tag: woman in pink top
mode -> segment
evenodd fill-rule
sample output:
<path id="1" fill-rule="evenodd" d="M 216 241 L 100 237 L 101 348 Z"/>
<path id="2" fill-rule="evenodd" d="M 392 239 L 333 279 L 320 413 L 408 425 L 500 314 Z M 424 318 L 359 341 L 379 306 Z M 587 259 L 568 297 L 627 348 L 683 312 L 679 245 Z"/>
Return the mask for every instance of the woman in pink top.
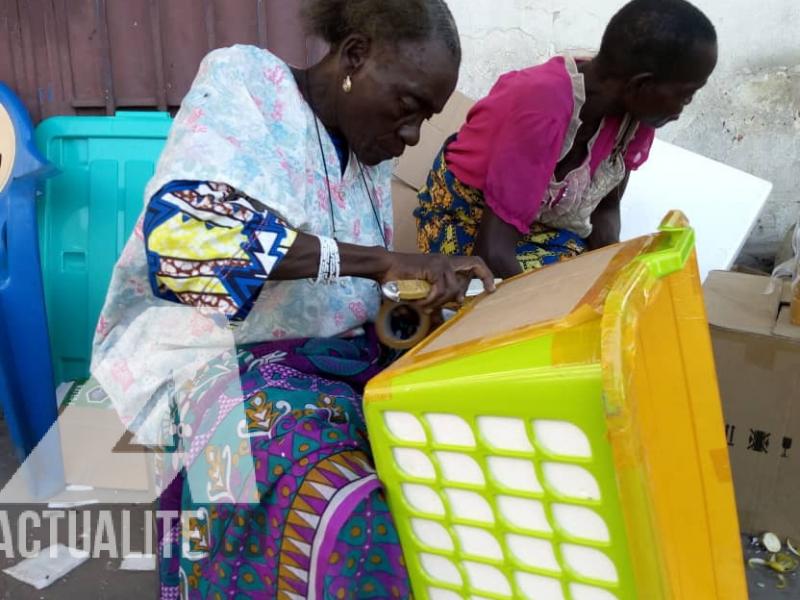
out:
<path id="1" fill-rule="evenodd" d="M 545 64 L 502 75 L 487 97 L 475 104 L 460 131 L 448 140 L 434 164 L 416 210 L 419 247 L 429 253 L 480 255 L 498 277 L 507 277 L 619 241 L 620 222 L 619 205 L 630 173 L 646 161 L 657 128 L 677 119 L 714 70 L 717 58 L 716 30 L 704 14 L 685 0 L 632 0 L 614 16 L 605 31 L 599 53 L 593 59 L 582 61 L 559 55 Z"/>

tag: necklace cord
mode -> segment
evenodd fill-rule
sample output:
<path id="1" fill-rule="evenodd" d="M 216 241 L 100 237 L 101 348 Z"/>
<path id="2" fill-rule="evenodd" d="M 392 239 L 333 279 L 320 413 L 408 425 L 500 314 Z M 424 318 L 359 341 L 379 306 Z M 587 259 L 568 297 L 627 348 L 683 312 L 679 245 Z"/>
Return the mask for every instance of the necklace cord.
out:
<path id="1" fill-rule="evenodd" d="M 308 72 L 304 70 L 304 79 L 307 96 L 307 101 L 313 115 L 316 133 L 325 175 L 331 225 L 333 239 L 338 241 L 335 222 L 333 201 L 328 166 L 319 125 L 319 119 L 314 110 L 313 100 L 311 94 L 311 90 L 308 79 Z M 356 157 L 362 182 L 368 197 L 374 218 L 379 231 L 384 248 L 388 250 L 388 245 L 382 220 L 379 216 L 375 202 L 369 188 L 363 166 L 360 160 Z"/>

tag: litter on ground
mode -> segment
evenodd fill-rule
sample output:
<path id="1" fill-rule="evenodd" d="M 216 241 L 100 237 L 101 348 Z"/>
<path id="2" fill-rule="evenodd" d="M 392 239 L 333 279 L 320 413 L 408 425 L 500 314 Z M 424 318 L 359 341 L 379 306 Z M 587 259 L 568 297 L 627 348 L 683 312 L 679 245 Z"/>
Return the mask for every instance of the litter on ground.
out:
<path id="1" fill-rule="evenodd" d="M 4 570 L 6 574 L 37 589 L 44 589 L 85 562 L 89 557 L 89 553 L 68 547 L 62 544 L 42 549 L 38 555 L 24 560 L 14 566 Z"/>

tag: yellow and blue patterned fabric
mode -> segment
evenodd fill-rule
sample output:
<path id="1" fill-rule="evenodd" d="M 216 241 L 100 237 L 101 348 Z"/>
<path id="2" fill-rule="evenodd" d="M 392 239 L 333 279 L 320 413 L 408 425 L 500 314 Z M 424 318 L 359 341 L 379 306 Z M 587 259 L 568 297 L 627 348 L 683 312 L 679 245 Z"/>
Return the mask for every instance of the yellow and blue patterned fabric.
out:
<path id="1" fill-rule="evenodd" d="M 246 195 L 223 183 L 175 181 L 162 188 L 149 202 L 143 224 L 151 288 L 157 297 L 190 305 L 215 308 L 234 321 L 242 321 L 251 310 L 270 273 L 288 252 L 297 234 L 282 221 Z"/>
<path id="2" fill-rule="evenodd" d="M 419 206 L 414 211 L 417 223 L 417 236 L 419 249 L 425 253 L 438 253 L 450 255 L 472 255 L 485 205 L 482 191 L 461 182 L 448 168 L 445 157 L 445 149 L 454 136 L 446 142 L 436 158 L 425 185 L 418 193 Z M 524 271 L 530 271 L 574 257 L 586 251 L 587 247 L 585 240 L 567 229 L 557 229 L 535 222 L 531 227 L 530 232 L 521 239 L 516 248 L 517 259 Z"/>

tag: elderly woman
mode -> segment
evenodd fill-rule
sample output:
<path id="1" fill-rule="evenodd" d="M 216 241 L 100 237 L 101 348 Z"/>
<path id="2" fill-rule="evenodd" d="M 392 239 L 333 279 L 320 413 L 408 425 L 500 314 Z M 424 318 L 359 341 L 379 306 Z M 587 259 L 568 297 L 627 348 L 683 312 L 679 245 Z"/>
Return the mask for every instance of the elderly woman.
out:
<path id="1" fill-rule="evenodd" d="M 422 121 L 441 111 L 456 84 L 461 51 L 455 23 L 443 0 L 320 0 L 308 2 L 306 13 L 314 32 L 330 43 L 329 55 L 309 70 L 296 70 L 261 48 L 239 46 L 212 52 L 205 60 L 179 112 L 148 191 L 145 212 L 116 267 L 95 340 L 93 371 L 134 433 L 141 436 L 152 416 L 172 420 L 184 461 L 164 483 L 160 509 L 180 512 L 180 520 L 161 532 L 161 598 L 408 598 L 409 586 L 395 527 L 374 472 L 360 405 L 363 385 L 392 358 L 378 343 L 371 324 L 380 305 L 380 283 L 413 277 L 433 284 L 425 308 L 463 299 L 468 282 L 476 276 L 492 289 L 492 276 L 479 258 L 393 254 L 390 190 L 391 159 L 418 141 Z M 223 360 L 212 359 L 175 392 L 176 404 L 160 403 L 183 356 L 194 362 L 222 331 L 233 336 L 236 371 L 233 382 Z M 203 486 L 188 485 L 193 470 L 207 474 Z M 253 487 L 243 496 L 247 477 L 254 478 Z"/>

